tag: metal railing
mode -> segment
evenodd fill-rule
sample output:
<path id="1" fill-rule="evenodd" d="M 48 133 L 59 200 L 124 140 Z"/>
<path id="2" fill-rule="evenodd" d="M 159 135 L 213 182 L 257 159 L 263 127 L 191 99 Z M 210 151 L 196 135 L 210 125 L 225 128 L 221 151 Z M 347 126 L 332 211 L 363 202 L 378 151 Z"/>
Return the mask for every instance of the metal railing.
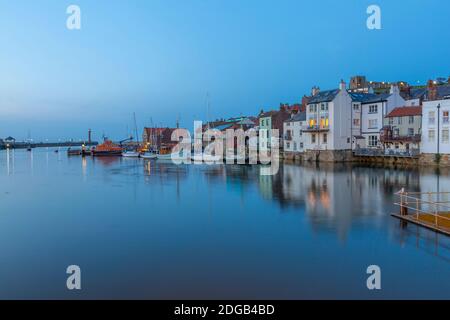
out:
<path id="1" fill-rule="evenodd" d="M 407 192 L 403 189 L 395 193 L 399 197 L 400 201 L 393 204 L 400 207 L 400 216 L 407 216 L 421 222 L 428 222 L 428 220 L 434 221 L 434 226 L 437 228 L 446 228 L 450 230 L 448 226 L 442 226 L 447 223 L 450 227 L 450 200 L 446 200 L 442 201 L 437 198 L 443 195 L 450 198 L 450 192 Z M 422 196 L 428 197 L 428 200 L 424 200 Z M 434 200 L 434 196 L 436 196 L 436 201 Z M 432 219 L 427 219 L 426 217 L 430 217 Z"/>
<path id="2" fill-rule="evenodd" d="M 399 157 L 416 157 L 420 155 L 420 150 L 418 149 L 400 150 L 392 149 L 370 148 L 357 148 L 353 150 L 354 155 L 359 156 L 366 156 Z"/>

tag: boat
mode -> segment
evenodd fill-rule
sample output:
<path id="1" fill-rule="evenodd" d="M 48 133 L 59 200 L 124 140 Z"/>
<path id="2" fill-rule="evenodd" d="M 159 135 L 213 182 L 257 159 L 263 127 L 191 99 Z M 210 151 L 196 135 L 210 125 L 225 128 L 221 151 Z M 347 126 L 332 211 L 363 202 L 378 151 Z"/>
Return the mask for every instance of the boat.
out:
<path id="1" fill-rule="evenodd" d="M 94 148 L 92 148 L 91 152 L 92 156 L 122 156 L 123 151 L 122 147 L 119 146 L 113 143 L 111 140 L 105 139 L 105 141 L 101 144 Z"/>
<path id="2" fill-rule="evenodd" d="M 155 159 L 157 158 L 157 154 L 152 152 L 145 152 L 141 154 L 141 157 L 144 159 Z"/>
<path id="3" fill-rule="evenodd" d="M 172 152 L 172 148 L 168 147 L 161 147 L 159 154 L 157 155 L 157 159 L 160 160 L 165 160 L 182 161 L 189 160 L 191 156 L 190 153 L 185 152 L 184 153 L 182 149 L 180 152 Z"/>
<path id="4" fill-rule="evenodd" d="M 140 153 L 136 151 L 124 151 L 122 154 L 123 157 L 134 158 L 136 158 L 140 157 Z"/>
<path id="5" fill-rule="evenodd" d="M 77 156 L 82 155 L 82 150 L 80 149 L 74 149 L 68 148 L 67 151 L 68 156 Z"/>

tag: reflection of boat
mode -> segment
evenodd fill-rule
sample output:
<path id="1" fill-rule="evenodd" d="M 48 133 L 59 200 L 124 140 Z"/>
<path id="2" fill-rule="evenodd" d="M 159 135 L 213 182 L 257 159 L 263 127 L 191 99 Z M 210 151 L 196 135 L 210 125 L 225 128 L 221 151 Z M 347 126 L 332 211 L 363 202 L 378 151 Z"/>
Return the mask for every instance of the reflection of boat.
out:
<path id="1" fill-rule="evenodd" d="M 141 157 L 145 159 L 155 159 L 157 158 L 157 154 L 152 152 L 143 152 L 145 153 L 141 154 Z"/>
<path id="2" fill-rule="evenodd" d="M 99 145 L 95 148 L 93 148 L 91 152 L 93 156 L 121 156 L 123 151 L 121 147 L 115 144 L 110 140 L 105 140 L 103 144 Z"/>
<path id="3" fill-rule="evenodd" d="M 140 153 L 136 151 L 126 151 L 122 153 L 122 156 L 125 157 L 134 158 L 138 158 L 140 155 Z"/>

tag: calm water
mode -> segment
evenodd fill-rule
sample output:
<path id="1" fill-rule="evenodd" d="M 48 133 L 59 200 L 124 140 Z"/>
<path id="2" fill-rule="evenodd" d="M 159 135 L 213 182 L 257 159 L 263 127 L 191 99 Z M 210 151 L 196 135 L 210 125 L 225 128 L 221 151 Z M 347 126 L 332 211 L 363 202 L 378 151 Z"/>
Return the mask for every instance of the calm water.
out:
<path id="1" fill-rule="evenodd" d="M 284 165 L 277 176 L 259 176 L 259 167 L 241 166 L 206 165 L 176 166 L 169 163 L 151 162 L 135 159 L 68 158 L 64 152 L 56 153 L 42 149 L 32 151 L 0 151 L 0 298 L 82 298 L 209 299 L 224 298 L 228 299 L 391 298 L 450 298 L 450 238 L 410 225 L 404 228 L 389 214 L 395 211 L 393 193 L 405 185 L 410 191 L 450 191 L 450 174 L 441 172 L 385 169 L 349 166 L 306 166 Z M 66 290 L 66 267 L 73 264 L 80 265 L 82 272 L 82 291 L 74 292 Z M 375 292 L 366 289 L 366 267 L 372 264 L 380 265 L 382 272 L 382 290 Z"/>

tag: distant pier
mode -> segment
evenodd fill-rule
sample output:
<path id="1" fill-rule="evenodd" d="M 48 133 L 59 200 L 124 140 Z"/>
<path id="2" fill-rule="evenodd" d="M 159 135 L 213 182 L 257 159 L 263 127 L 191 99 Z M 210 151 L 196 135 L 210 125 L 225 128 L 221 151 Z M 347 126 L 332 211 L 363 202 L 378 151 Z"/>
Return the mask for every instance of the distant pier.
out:
<path id="1" fill-rule="evenodd" d="M 17 142 L 10 144 L 0 144 L 0 150 L 8 149 L 22 149 L 34 148 L 57 147 L 75 147 L 88 146 L 86 147 L 94 146 L 98 145 L 98 142 L 78 142 L 68 141 L 66 142 L 40 142 L 36 143 L 22 142 Z"/>

